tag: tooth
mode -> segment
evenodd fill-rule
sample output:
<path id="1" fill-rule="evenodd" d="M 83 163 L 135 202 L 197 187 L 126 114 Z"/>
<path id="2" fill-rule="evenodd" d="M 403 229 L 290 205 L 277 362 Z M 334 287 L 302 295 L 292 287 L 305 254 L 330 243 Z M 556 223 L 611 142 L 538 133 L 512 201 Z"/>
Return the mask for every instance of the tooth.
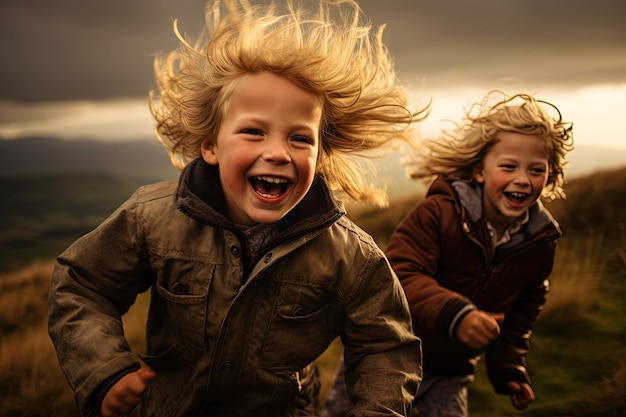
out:
<path id="1" fill-rule="evenodd" d="M 259 176 L 261 177 L 256 177 L 257 180 L 261 180 L 272 183 L 278 184 L 282 183 L 286 183 L 287 181 L 286 179 L 274 177 L 264 176 Z"/>

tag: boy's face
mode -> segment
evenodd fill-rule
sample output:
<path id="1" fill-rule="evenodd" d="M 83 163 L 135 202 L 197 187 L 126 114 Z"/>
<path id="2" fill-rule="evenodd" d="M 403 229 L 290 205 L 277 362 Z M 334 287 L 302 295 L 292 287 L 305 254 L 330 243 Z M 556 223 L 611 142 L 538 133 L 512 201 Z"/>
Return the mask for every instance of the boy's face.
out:
<path id="1" fill-rule="evenodd" d="M 220 178 L 231 220 L 237 224 L 248 225 L 275 223 L 299 203 L 308 191 L 313 181 L 320 144 L 319 140 L 322 106 L 320 99 L 284 78 L 269 72 L 262 72 L 244 77 L 235 87 L 218 133 L 215 146 L 204 143 L 201 150 L 205 162 L 219 167 Z"/>
<path id="2" fill-rule="evenodd" d="M 544 140 L 541 136 L 523 134 L 511 132 L 502 132 L 498 134 L 496 142 L 485 156 L 474 177 L 477 182 L 483 184 L 483 203 L 486 220 L 500 231 L 526 212 L 539 198 L 543 189 L 547 182 L 549 173 L 548 154 Z"/>

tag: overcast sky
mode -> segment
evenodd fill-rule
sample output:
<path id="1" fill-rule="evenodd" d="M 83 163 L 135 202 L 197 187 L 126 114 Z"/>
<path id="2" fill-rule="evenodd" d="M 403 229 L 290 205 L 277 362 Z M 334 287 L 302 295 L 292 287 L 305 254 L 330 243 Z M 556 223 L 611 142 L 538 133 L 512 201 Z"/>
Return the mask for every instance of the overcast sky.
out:
<path id="1" fill-rule="evenodd" d="M 361 7 L 375 25 L 387 24 L 385 37 L 402 80 L 433 95 L 433 103 L 465 90 L 482 91 L 508 83 L 522 87 L 531 93 L 588 91 L 597 87 L 611 95 L 610 100 L 626 100 L 626 0 L 360 0 Z M 171 28 L 172 18 L 178 18 L 181 31 L 196 35 L 204 17 L 205 0 L 1 0 L 0 8 L 0 127 L 34 116 L 37 111 L 54 112 L 40 102 L 64 101 L 66 110 L 77 100 L 125 100 L 112 102 L 118 104 L 138 99 L 144 101 L 153 83 L 152 60 L 155 53 L 177 47 Z M 622 122 L 626 114 L 625 107 L 614 110 Z M 599 96 L 598 102 L 607 101 L 610 97 Z"/>

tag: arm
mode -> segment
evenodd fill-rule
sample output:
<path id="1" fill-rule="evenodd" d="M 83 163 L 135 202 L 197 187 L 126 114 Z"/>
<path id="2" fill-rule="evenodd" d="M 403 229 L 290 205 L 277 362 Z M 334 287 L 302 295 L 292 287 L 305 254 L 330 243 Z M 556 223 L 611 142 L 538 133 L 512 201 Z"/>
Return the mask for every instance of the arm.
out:
<path id="1" fill-rule="evenodd" d="M 413 334 L 408 307 L 405 296 L 394 273 L 382 253 L 377 252 L 376 258 L 367 262 L 366 270 L 361 272 L 360 287 L 346 304 L 346 321 L 342 338 L 344 348 L 346 386 L 350 397 L 355 406 L 347 416 L 407 416 L 421 379 L 421 357 L 420 340 Z"/>
<path id="2" fill-rule="evenodd" d="M 131 352 L 124 335 L 122 316 L 134 302 L 137 293 L 148 288 L 147 269 L 142 262 L 138 252 L 138 240 L 134 222 L 135 212 L 133 204 L 127 202 L 93 231 L 79 239 L 58 258 L 53 273 L 49 295 L 49 311 L 48 330 L 56 349 L 59 362 L 76 396 L 76 400 L 84 415 L 96 414 L 96 397 L 101 396 L 98 390 L 117 375 L 129 373 L 139 368 L 139 362 Z"/>
<path id="3" fill-rule="evenodd" d="M 456 250 L 453 246 L 456 242 L 444 241 L 444 236 L 455 235 L 459 220 L 448 215 L 445 219 L 443 212 L 449 212 L 453 209 L 449 207 L 441 207 L 441 202 L 431 198 L 426 198 L 407 214 L 391 236 L 386 253 L 406 293 L 416 334 L 426 336 L 437 332 L 448 338 L 454 338 L 454 331 L 464 316 L 475 308 L 471 300 L 456 292 L 442 286 L 437 278 L 439 273 L 439 265 L 443 249 Z M 457 238 L 448 238 L 454 241 L 465 240 L 464 235 Z"/>

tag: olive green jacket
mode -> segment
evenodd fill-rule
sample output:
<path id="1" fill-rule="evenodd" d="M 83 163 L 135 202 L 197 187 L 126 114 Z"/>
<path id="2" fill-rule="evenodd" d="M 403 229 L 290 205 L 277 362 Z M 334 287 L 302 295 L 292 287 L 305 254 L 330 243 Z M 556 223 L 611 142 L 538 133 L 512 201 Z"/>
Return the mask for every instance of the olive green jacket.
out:
<path id="1" fill-rule="evenodd" d="M 58 258 L 51 282 L 49 302 L 49 332 L 57 350 L 58 358 L 84 415 L 96 415 L 99 402 L 115 380 L 139 367 L 139 361 L 125 339 L 122 318 L 140 293 L 150 289 L 151 298 L 147 327 L 147 352 L 141 357 L 156 373 L 140 407 L 145 416 L 293 416 L 314 415 L 314 401 L 304 395 L 302 370 L 314 361 L 337 336 L 344 342 L 348 389 L 356 405 L 350 416 L 395 416 L 407 414 L 421 377 L 421 349 L 419 339 L 413 334 L 406 297 L 386 258 L 370 237 L 344 216 L 343 206 L 335 201 L 322 180 L 318 178 L 304 200 L 276 225 L 264 226 L 262 234 L 235 226 L 226 217 L 217 171 L 198 159 L 184 170 L 179 184 L 170 181 L 141 188 L 97 228 L 74 243 Z"/>

